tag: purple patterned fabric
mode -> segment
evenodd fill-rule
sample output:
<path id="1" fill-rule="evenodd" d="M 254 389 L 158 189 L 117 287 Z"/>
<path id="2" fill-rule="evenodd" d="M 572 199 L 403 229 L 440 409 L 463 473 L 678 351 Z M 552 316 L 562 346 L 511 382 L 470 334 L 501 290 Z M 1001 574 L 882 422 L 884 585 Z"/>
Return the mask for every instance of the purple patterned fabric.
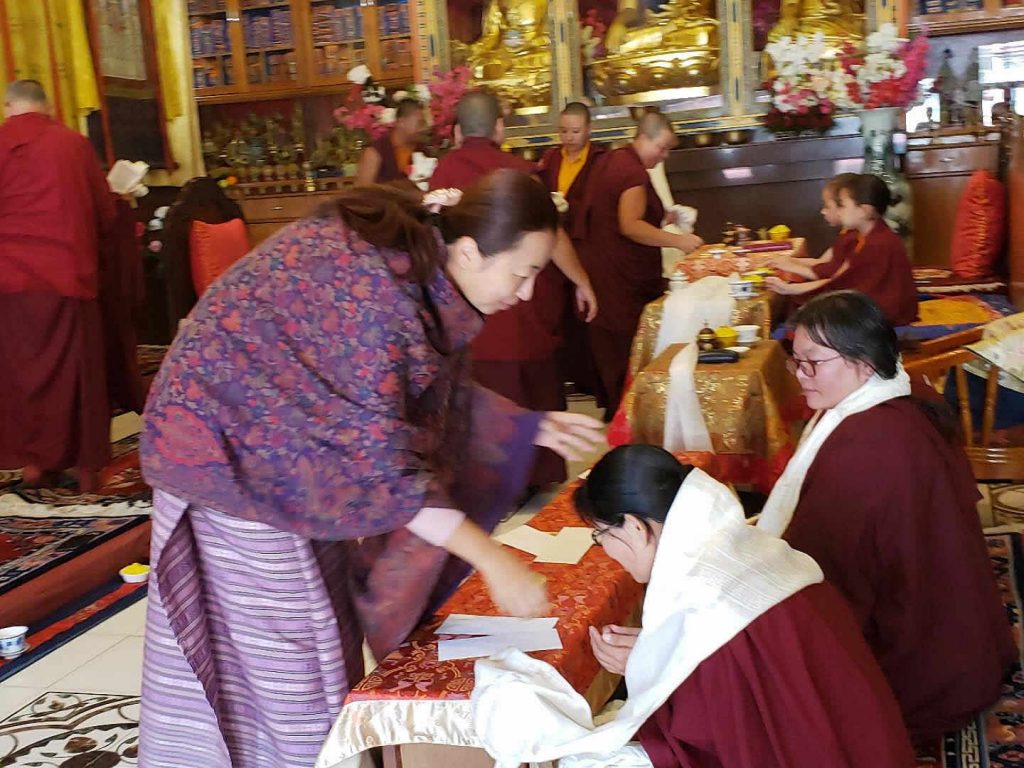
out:
<path id="1" fill-rule="evenodd" d="M 154 519 L 151 558 L 155 575 L 150 580 L 145 643 L 139 765 L 145 768 L 255 768 L 307 768 L 311 766 L 351 684 L 362 678 L 361 640 L 346 603 L 344 566 L 337 549 L 318 552 L 302 537 L 198 507 L 159 491 L 154 494 Z"/>
<path id="2" fill-rule="evenodd" d="M 297 221 L 235 265 L 206 292 L 179 334 L 152 387 L 141 445 L 143 471 L 156 490 L 140 763 L 145 768 L 192 765 L 237 767 L 310 765 L 360 664 L 352 652 L 364 635 L 378 658 L 391 651 L 465 576 L 469 566 L 403 528 L 423 506 L 452 506 L 490 531 L 524 489 L 540 417 L 472 384 L 467 346 L 482 322 L 441 270 L 426 287 L 400 278 L 409 266 L 407 254 L 373 248 L 332 217 Z"/>
<path id="3" fill-rule="evenodd" d="M 406 253 L 380 251 L 346 229 L 338 218 L 298 221 L 240 261 L 208 290 L 177 337 L 152 387 L 141 445 L 143 471 L 149 484 L 190 501 L 316 539 L 351 539 L 388 532 L 410 520 L 422 506 L 449 506 L 456 469 L 465 463 L 468 445 L 465 427 L 471 408 L 467 345 L 483 324 L 440 269 L 427 287 L 397 277 L 409 268 Z M 506 419 L 526 416 L 509 403 L 500 405 Z"/>

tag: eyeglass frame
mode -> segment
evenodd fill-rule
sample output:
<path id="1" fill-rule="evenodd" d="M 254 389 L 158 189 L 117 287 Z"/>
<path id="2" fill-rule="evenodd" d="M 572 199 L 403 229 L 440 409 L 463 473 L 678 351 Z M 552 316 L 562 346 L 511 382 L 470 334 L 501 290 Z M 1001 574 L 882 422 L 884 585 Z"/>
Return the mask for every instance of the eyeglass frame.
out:
<path id="1" fill-rule="evenodd" d="M 601 528 L 594 526 L 591 532 L 591 539 L 594 545 L 601 546 L 601 537 L 613 530 L 619 526 L 608 526 Z"/>
<path id="2" fill-rule="evenodd" d="M 802 359 L 791 356 L 787 359 L 785 364 L 788 371 L 795 376 L 798 372 L 802 372 L 805 377 L 814 378 L 817 376 L 818 366 L 844 357 L 839 353 L 832 357 L 820 360 L 806 359 Z M 808 373 L 805 366 L 810 366 L 810 372 Z"/>

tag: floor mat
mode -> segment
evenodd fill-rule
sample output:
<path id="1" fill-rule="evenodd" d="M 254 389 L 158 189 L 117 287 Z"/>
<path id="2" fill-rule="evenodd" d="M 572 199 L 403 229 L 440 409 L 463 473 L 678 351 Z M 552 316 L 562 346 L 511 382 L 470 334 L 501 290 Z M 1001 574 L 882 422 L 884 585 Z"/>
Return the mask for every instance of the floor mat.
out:
<path id="1" fill-rule="evenodd" d="M 106 620 L 145 597 L 148 584 L 127 584 L 118 579 L 107 584 L 69 605 L 30 628 L 27 639 L 29 649 L 16 659 L 0 659 L 0 682 L 17 673 L 64 645 L 93 627 Z"/>

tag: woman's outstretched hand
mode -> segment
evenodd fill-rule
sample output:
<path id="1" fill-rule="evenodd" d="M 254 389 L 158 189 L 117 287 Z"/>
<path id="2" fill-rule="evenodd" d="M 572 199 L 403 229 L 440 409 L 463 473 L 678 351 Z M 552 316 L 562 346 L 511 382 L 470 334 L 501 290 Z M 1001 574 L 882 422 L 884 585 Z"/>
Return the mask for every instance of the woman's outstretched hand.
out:
<path id="1" fill-rule="evenodd" d="M 570 461 L 581 460 L 601 446 L 605 445 L 605 438 L 603 432 L 604 424 L 595 418 L 582 414 L 552 411 L 545 414 L 534 442 L 537 446 L 549 448 L 563 458 Z"/>
<path id="2" fill-rule="evenodd" d="M 519 559 L 505 550 L 501 550 L 500 555 L 495 557 L 480 570 L 492 599 L 501 612 L 510 616 L 525 617 L 539 617 L 549 615 L 550 605 L 545 578 L 531 569 Z"/>

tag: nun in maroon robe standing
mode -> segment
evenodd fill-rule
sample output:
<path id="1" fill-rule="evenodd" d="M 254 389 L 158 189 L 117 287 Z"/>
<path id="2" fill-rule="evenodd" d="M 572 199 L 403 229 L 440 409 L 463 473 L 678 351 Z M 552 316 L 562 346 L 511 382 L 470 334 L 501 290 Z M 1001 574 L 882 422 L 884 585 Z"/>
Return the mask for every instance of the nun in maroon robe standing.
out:
<path id="1" fill-rule="evenodd" d="M 561 372 L 556 359 L 556 352 L 561 343 L 561 321 L 564 311 L 567 276 L 583 294 L 588 305 L 593 305 L 590 284 L 571 247 L 561 242 L 553 260 L 537 278 L 531 300 L 512 305 L 487 318 L 482 332 L 472 341 L 473 378 L 484 386 L 531 410 L 564 410 L 566 405 Z M 503 134 L 503 122 L 497 100 L 488 92 L 478 91 L 465 95 L 458 106 L 458 128 L 462 136 L 461 145 L 441 158 L 430 181 L 431 189 L 467 188 L 491 171 L 506 168 L 535 175 L 538 166 L 518 156 L 500 149 L 499 143 Z M 567 477 L 565 460 L 548 450 L 539 450 L 530 476 L 529 487 L 534 488 L 564 481 Z"/>
<path id="2" fill-rule="evenodd" d="M 95 490 L 98 472 L 110 459 L 110 420 L 99 290 L 98 238 L 112 227 L 116 216 L 115 202 L 90 141 L 51 118 L 46 95 L 37 81 L 21 80 L 8 86 L 5 104 L 7 120 L 0 128 L 0 366 L 0 468 L 24 468 L 25 483 L 40 485 L 61 469 L 77 467 L 81 491 Z"/>
<path id="3" fill-rule="evenodd" d="M 898 358 L 896 336 L 877 305 L 863 294 L 847 291 L 823 295 L 806 304 L 796 316 L 792 365 L 810 407 L 819 410 L 763 510 L 757 526 L 784 539 L 819 562 L 827 578 L 846 597 L 867 640 L 892 687 L 914 742 L 922 745 L 960 728 L 999 696 L 1002 678 L 1017 654 L 999 595 L 976 509 L 979 492 L 944 403 L 915 398 Z"/>
<path id="4" fill-rule="evenodd" d="M 591 277 L 600 310 L 589 327 L 591 349 L 602 390 L 599 403 L 606 407 L 606 417 L 609 421 L 618 407 L 624 385 L 632 340 L 644 306 L 661 295 L 666 287 L 662 272 L 661 247 L 673 247 L 689 253 L 703 242 L 693 234 L 673 234 L 660 229 L 665 222 L 665 211 L 646 171 L 665 159 L 677 142 L 668 119 L 658 113 L 646 113 L 639 123 L 636 137 L 630 146 L 607 153 L 593 172 L 582 221 L 577 221 L 582 241 L 580 247 L 584 266 Z"/>
<path id="5" fill-rule="evenodd" d="M 560 146 L 550 148 L 540 161 L 540 177 L 550 191 L 560 193 L 565 199 L 569 209 L 563 214 L 563 225 L 578 255 L 583 247 L 576 224 L 577 218 L 583 219 L 582 213 L 585 209 L 585 198 L 591 182 L 593 170 L 605 152 L 605 148 L 590 141 L 590 108 L 579 102 L 571 102 L 561 113 L 559 119 Z M 563 300 L 563 314 L 560 324 L 562 335 L 559 357 L 564 380 L 573 382 L 577 392 L 594 395 L 597 391 L 596 375 L 588 344 L 586 316 L 580 313 L 570 293 L 568 300 Z"/>

